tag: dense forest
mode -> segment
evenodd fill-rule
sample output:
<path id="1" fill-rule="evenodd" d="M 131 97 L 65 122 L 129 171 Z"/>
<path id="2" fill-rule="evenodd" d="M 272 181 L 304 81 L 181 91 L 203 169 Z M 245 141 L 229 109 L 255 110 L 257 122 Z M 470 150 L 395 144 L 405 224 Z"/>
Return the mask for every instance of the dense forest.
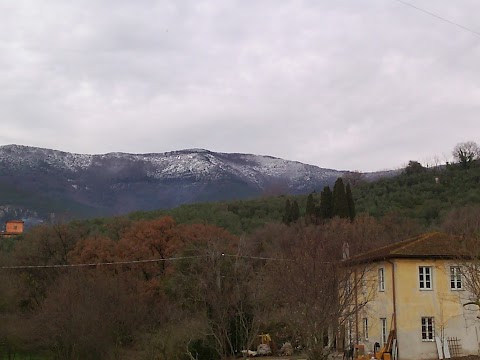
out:
<path id="1" fill-rule="evenodd" d="M 360 174 L 352 173 L 344 179 L 344 183 L 351 186 L 355 207 L 355 213 L 368 214 L 378 218 L 397 215 L 414 220 L 426 228 L 435 228 L 439 226 L 446 215 L 453 209 L 467 205 L 480 203 L 480 163 L 473 161 L 466 167 L 460 163 L 426 167 L 412 160 L 400 175 L 371 182 L 365 181 Z M 161 216 L 172 216 L 178 223 L 203 223 L 215 225 L 226 229 L 233 234 L 239 235 L 252 232 L 268 223 L 282 222 L 285 215 L 286 202 L 297 202 L 299 209 L 299 217 L 305 216 L 309 196 L 321 212 L 321 197 L 326 189 L 308 195 L 291 196 L 285 195 L 266 197 L 250 200 L 209 203 L 202 203 L 185 205 L 169 210 L 146 211 L 134 212 L 120 219 L 128 221 L 156 219 Z M 109 223 L 120 218 L 98 218 L 82 221 L 88 227 L 96 228 L 100 232 Z M 324 218 L 330 218 L 323 213 Z"/>
<path id="2" fill-rule="evenodd" d="M 357 284 L 341 287 L 351 276 L 348 269 L 341 265 L 347 243 L 351 255 L 434 230 L 474 237 L 480 234 L 479 163 L 472 161 L 428 168 L 412 160 L 403 173 L 397 177 L 368 184 L 359 175 L 337 180 L 333 189 L 326 188 L 306 196 L 276 196 L 247 201 L 187 205 L 169 211 L 137 212 L 124 217 L 104 218 L 37 226 L 22 235 L 0 240 L 0 359 L 134 359 L 157 360 L 227 359 L 258 345 L 258 334 L 269 333 L 272 339 L 272 351 L 279 352 L 287 342 L 313 360 L 327 357 L 328 331 L 340 326 L 339 321 L 349 311 Z"/>

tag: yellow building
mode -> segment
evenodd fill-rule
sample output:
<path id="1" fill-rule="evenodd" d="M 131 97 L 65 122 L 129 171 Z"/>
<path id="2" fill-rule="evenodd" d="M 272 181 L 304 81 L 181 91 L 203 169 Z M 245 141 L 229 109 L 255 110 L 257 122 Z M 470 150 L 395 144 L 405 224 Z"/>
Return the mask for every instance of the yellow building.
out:
<path id="1" fill-rule="evenodd" d="M 368 301 L 347 323 L 347 343 L 364 344 L 366 352 L 373 352 L 375 343 L 381 346 L 386 344 L 391 333 L 390 345 L 396 345 L 397 352 L 392 351 L 392 357 L 402 360 L 435 359 L 441 358 L 450 352 L 452 356 L 478 354 L 480 341 L 480 321 L 477 317 L 479 309 L 463 306 L 471 297 L 466 288 L 462 270 L 465 263 L 458 259 L 469 255 L 463 240 L 440 233 L 430 233 L 352 257 L 348 262 L 349 266 L 354 266 L 366 272 L 355 301 L 359 303 Z"/>

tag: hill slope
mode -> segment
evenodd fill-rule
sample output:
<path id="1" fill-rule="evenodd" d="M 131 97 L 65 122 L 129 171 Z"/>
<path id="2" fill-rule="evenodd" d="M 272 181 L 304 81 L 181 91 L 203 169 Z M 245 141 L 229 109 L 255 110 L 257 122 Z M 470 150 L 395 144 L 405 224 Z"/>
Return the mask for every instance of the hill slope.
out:
<path id="1" fill-rule="evenodd" d="M 137 210 L 149 210 L 163 208 L 170 208 L 189 203 L 251 198 L 268 193 L 304 194 L 334 182 L 343 172 L 267 156 L 219 153 L 198 149 L 186 150 L 156 154 L 136 154 L 112 153 L 101 155 L 74 154 L 60 151 L 15 145 L 0 146 L 0 220 L 10 217 L 35 218 L 45 220 L 53 214 L 67 218 L 121 214 Z"/>
<path id="2" fill-rule="evenodd" d="M 369 214 L 375 217 L 390 215 L 389 220 L 396 222 L 402 221 L 398 217 L 410 218 L 426 228 L 434 227 L 440 224 L 444 216 L 453 209 L 462 207 L 466 205 L 480 204 L 480 164 L 474 164 L 470 169 L 464 169 L 457 165 L 427 169 L 415 174 L 400 174 L 394 177 L 385 178 L 372 182 L 362 182 L 353 188 L 353 194 L 358 214 Z M 281 196 L 265 197 L 249 200 L 212 203 L 203 203 L 184 205 L 170 210 L 145 211 L 129 214 L 128 218 L 133 220 L 158 218 L 163 215 L 172 215 L 179 223 L 189 223 L 204 222 L 223 227 L 236 234 L 249 233 L 269 222 L 281 222 L 285 207 L 286 198 L 295 199 L 299 202 L 301 215 L 305 213 L 307 195 L 287 196 Z M 113 223 L 119 219 L 98 219 L 88 224 L 101 227 L 106 223 Z M 319 194 L 313 197 L 319 202 Z"/>
<path id="3" fill-rule="evenodd" d="M 356 201 L 357 211 L 366 212 L 374 216 L 380 216 L 393 212 L 408 217 L 417 219 L 427 224 L 435 223 L 452 209 L 471 204 L 480 204 L 480 165 L 478 161 L 466 169 L 457 164 L 428 169 L 412 174 L 403 173 L 398 176 L 369 183 L 365 183 L 354 189 L 354 196 Z"/>

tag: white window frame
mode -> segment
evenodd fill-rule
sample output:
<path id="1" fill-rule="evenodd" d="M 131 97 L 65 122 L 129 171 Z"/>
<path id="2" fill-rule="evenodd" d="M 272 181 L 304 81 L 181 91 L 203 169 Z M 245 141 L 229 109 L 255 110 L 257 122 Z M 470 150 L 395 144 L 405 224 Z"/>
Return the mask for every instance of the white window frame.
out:
<path id="1" fill-rule="evenodd" d="M 369 336 L 368 335 L 368 318 L 363 318 L 363 330 L 364 340 L 367 341 L 368 341 Z"/>
<path id="2" fill-rule="evenodd" d="M 383 267 L 378 269 L 378 288 L 381 292 L 385 291 L 385 270 Z"/>
<path id="3" fill-rule="evenodd" d="M 463 290 L 463 281 L 462 270 L 460 266 L 450 266 L 450 289 L 453 290 Z"/>
<path id="4" fill-rule="evenodd" d="M 383 346 L 386 344 L 387 340 L 387 319 L 385 318 L 380 318 L 381 328 L 381 345 Z"/>
<path id="5" fill-rule="evenodd" d="M 433 267 L 431 266 L 419 266 L 419 289 L 422 290 L 433 290 Z"/>
<path id="6" fill-rule="evenodd" d="M 435 326 L 434 317 L 422 317 L 421 320 L 421 336 L 422 342 L 431 342 L 435 341 Z"/>

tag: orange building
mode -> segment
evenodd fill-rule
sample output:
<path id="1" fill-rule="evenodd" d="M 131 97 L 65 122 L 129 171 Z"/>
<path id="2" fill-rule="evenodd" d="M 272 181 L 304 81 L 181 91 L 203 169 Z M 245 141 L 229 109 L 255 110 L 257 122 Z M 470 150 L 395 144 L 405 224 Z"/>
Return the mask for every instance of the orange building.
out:
<path id="1" fill-rule="evenodd" d="M 24 222 L 21 220 L 9 220 L 8 222 L 7 220 L 5 227 L 5 231 L 1 232 L 0 233 L 0 237 L 9 237 L 17 235 L 22 234 L 24 230 Z"/>

